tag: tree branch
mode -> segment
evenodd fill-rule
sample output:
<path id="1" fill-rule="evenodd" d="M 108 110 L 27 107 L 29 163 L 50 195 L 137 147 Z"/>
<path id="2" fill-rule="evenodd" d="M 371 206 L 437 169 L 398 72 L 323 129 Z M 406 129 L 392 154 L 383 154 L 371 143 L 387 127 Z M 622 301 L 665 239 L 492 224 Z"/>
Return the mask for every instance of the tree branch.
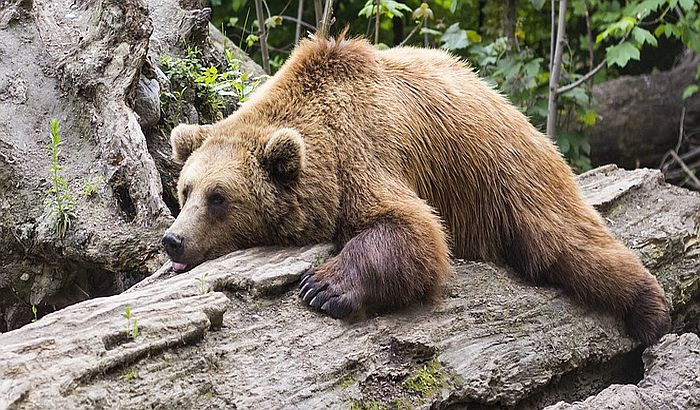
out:
<path id="1" fill-rule="evenodd" d="M 582 77 L 574 82 L 560 88 L 556 89 L 556 94 L 561 94 L 571 90 L 571 89 L 575 88 L 592 77 L 606 65 L 606 61 L 602 61 L 600 64 L 587 73 Z"/>
<path id="2" fill-rule="evenodd" d="M 303 12 L 304 4 L 304 0 L 298 0 L 298 5 L 296 21 L 295 34 L 295 39 L 294 43 L 297 44 L 299 43 L 301 31 Z M 282 16 L 283 20 L 286 16 Z"/>
<path id="3" fill-rule="evenodd" d="M 551 0 L 551 14 L 550 45 L 550 50 L 549 69 L 550 73 L 552 73 L 555 50 L 555 30 L 556 24 L 555 15 L 556 11 L 555 0 Z"/>
<path id="4" fill-rule="evenodd" d="M 314 6 L 316 21 L 316 27 L 320 27 L 320 23 L 322 18 L 322 0 L 314 0 Z"/>
<path id="5" fill-rule="evenodd" d="M 680 166 L 694 184 L 696 189 L 700 189 L 700 180 L 696 177 L 694 173 L 677 154 L 675 151 L 671 150 L 669 153 Z"/>
<path id="6" fill-rule="evenodd" d="M 259 26 L 260 33 L 259 40 L 261 49 L 263 68 L 268 75 L 271 73 L 269 59 L 269 51 L 267 45 L 267 34 L 263 9 L 262 0 L 255 0 L 255 5 L 257 18 Z"/>
<path id="7" fill-rule="evenodd" d="M 559 12 L 555 53 L 552 63 L 552 69 L 550 77 L 549 88 L 548 109 L 547 128 L 546 132 L 550 139 L 555 140 L 556 136 L 557 104 L 557 92 L 561 70 L 566 19 L 566 10 L 567 4 L 566 0 L 559 0 Z"/>
<path id="8" fill-rule="evenodd" d="M 296 23 L 299 25 L 315 32 L 318 29 L 315 26 L 297 18 L 292 16 L 282 15 L 278 16 L 284 20 L 289 21 Z"/>
<path id="9" fill-rule="evenodd" d="M 398 46 L 404 46 L 407 42 L 418 30 L 420 28 L 423 26 L 425 19 L 424 17 L 423 21 L 422 21 L 414 27 Z"/>
<path id="10" fill-rule="evenodd" d="M 378 44 L 379 42 L 379 32 L 380 16 L 381 0 L 376 0 L 376 5 L 375 26 L 375 33 L 374 44 Z"/>

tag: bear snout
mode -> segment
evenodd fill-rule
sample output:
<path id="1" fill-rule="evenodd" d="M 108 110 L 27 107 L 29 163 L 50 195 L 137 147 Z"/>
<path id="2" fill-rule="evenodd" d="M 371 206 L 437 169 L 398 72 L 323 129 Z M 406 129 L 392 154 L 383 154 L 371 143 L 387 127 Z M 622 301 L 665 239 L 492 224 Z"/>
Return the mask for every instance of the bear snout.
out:
<path id="1" fill-rule="evenodd" d="M 179 235 L 172 233 L 166 233 L 162 239 L 162 243 L 169 257 L 173 260 L 177 260 L 182 257 L 184 250 L 184 239 Z"/>

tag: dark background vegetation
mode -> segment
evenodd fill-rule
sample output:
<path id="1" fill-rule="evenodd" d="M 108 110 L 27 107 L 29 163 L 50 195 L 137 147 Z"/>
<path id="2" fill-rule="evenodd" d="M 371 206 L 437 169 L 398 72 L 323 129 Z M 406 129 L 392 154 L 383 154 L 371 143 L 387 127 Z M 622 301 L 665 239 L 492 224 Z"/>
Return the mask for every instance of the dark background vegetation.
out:
<path id="1" fill-rule="evenodd" d="M 334 21 L 331 32 L 336 33 L 347 25 L 352 36 L 364 36 L 381 48 L 403 45 L 444 48 L 465 59 L 486 79 L 508 96 L 542 131 L 552 135 L 570 164 L 579 171 L 587 170 L 601 162 L 618 162 L 628 167 L 641 166 L 660 167 L 673 176 L 674 182 L 698 189 L 700 184 L 694 176 L 699 143 L 695 117 L 686 111 L 688 101 L 696 96 L 700 74 L 693 56 L 700 51 L 700 7 L 697 0 L 634 0 L 622 1 L 576 0 L 571 1 L 521 0 L 488 1 L 482 0 L 346 0 L 333 2 Z M 594 87 L 624 76 L 654 75 L 674 69 L 685 62 L 693 64 L 691 76 L 673 89 L 659 91 L 669 94 L 666 100 L 672 102 L 677 135 L 654 135 L 643 138 L 664 140 L 640 144 L 622 135 L 626 127 L 622 123 L 621 130 L 611 129 L 603 144 L 622 145 L 627 158 L 603 156 L 599 159 L 590 151 L 601 143 L 590 140 L 591 128 L 608 125 L 599 123 L 606 113 L 595 98 Z M 326 0 L 207 0 L 213 11 L 212 22 L 265 67 L 264 55 L 269 61 L 269 72 L 274 73 L 290 54 L 299 38 L 314 32 L 318 19 L 317 8 L 324 6 Z M 558 14 L 564 3 L 566 8 L 561 61 L 553 61 L 552 48 Z M 658 91 L 640 90 L 637 102 L 642 104 Z M 553 64 L 560 67 L 561 74 L 554 84 L 550 80 Z M 556 91 L 556 108 L 548 100 L 553 84 Z M 633 150 L 643 146 L 654 152 L 637 155 Z M 551 128 L 546 130 L 550 111 L 557 117 Z M 658 110 L 659 117 L 669 117 L 665 110 Z M 256 11 L 256 3 L 260 3 L 261 17 Z M 644 117 L 653 127 L 654 119 Z M 264 22 L 262 31 L 257 17 Z"/>

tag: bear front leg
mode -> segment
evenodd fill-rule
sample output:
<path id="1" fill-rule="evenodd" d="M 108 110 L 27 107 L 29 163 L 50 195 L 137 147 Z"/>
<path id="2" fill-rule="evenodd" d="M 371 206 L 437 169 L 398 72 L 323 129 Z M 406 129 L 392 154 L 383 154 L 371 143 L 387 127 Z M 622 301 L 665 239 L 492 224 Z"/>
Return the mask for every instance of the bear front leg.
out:
<path id="1" fill-rule="evenodd" d="M 300 295 L 307 304 L 336 318 L 342 318 L 359 311 L 379 311 L 401 307 L 436 296 L 444 280 L 450 273 L 449 251 L 443 227 L 431 208 L 415 197 L 414 202 L 384 212 L 374 217 L 365 229 L 348 241 L 339 254 L 320 266 L 305 273 L 300 283 Z"/>

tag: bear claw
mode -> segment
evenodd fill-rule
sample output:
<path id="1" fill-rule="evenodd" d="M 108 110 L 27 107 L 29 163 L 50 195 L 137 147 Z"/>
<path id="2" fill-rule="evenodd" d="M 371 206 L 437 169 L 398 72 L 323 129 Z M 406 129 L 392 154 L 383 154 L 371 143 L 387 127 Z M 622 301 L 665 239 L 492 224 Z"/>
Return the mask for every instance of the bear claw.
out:
<path id="1" fill-rule="evenodd" d="M 345 317 L 352 313 L 354 309 L 351 302 L 347 296 L 342 296 L 336 295 L 330 297 L 321 307 L 320 309 L 328 314 L 332 317 L 337 319 Z"/>
<path id="2" fill-rule="evenodd" d="M 347 316 L 355 310 L 351 298 L 348 294 L 340 292 L 334 292 L 329 289 L 330 284 L 326 282 L 329 279 L 322 279 L 318 280 L 312 275 L 315 273 L 313 269 L 309 269 L 303 275 L 299 285 L 300 291 L 300 296 L 304 302 L 313 308 L 320 310 L 332 317 L 338 319 Z"/>

